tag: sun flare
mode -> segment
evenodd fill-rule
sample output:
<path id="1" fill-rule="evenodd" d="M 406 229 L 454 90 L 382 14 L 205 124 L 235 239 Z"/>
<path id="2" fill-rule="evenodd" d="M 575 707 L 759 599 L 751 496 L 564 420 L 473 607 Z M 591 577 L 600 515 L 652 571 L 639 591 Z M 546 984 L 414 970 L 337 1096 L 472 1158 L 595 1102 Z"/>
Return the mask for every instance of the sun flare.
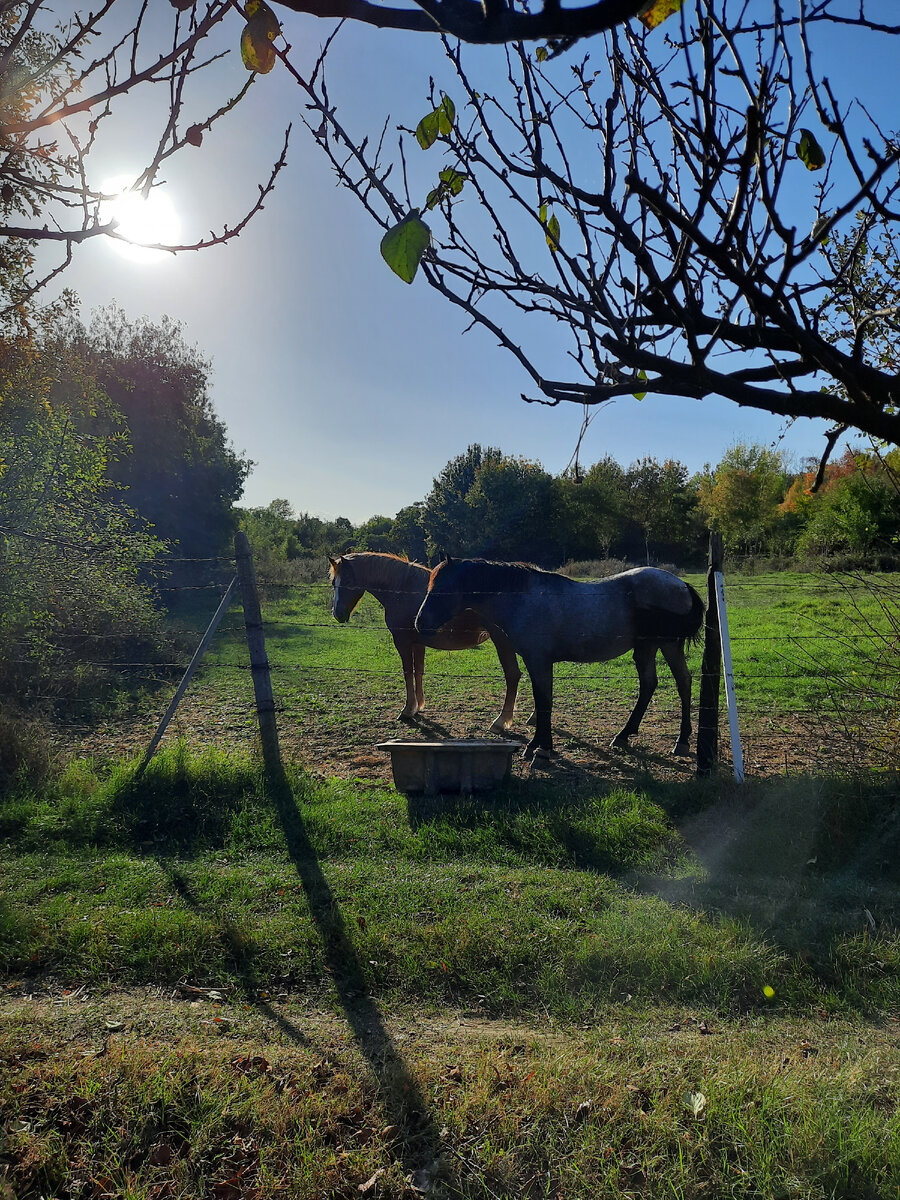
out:
<path id="1" fill-rule="evenodd" d="M 103 206 L 103 220 L 115 220 L 117 237 L 110 239 L 118 253 L 134 262 L 147 263 L 162 261 L 170 256 L 167 252 L 150 247 L 177 244 L 180 231 L 180 220 L 173 204 L 169 197 L 159 189 L 153 189 L 146 200 L 139 191 L 130 190 L 131 180 L 121 178 L 108 181 L 102 188 L 103 194 L 108 197 Z"/>

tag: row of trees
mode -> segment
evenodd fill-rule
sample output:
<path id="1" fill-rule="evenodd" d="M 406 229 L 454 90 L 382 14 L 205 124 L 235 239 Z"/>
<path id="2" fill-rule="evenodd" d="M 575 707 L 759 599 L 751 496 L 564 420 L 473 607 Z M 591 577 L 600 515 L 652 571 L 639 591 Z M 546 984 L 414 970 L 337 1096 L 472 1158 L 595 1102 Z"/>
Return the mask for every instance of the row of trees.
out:
<path id="1" fill-rule="evenodd" d="M 426 562 L 444 550 L 455 555 L 523 559 L 555 567 L 568 561 L 615 557 L 637 562 L 696 562 L 705 552 L 707 529 L 719 530 L 732 554 L 807 557 L 848 555 L 861 559 L 900 550 L 900 449 L 887 453 L 849 449 L 826 468 L 821 486 L 814 492 L 815 470 L 793 471 L 781 451 L 739 442 L 728 449 L 717 465 L 692 475 L 682 462 L 643 457 L 625 468 L 609 456 L 582 472 L 553 476 L 537 463 L 474 444 L 443 467 L 426 499 L 402 509 L 394 518 L 376 515 L 355 529 L 344 517 L 332 523 L 293 513 L 287 500 L 242 512 L 241 522 L 264 560 L 294 559 L 354 549 L 403 553 Z"/>

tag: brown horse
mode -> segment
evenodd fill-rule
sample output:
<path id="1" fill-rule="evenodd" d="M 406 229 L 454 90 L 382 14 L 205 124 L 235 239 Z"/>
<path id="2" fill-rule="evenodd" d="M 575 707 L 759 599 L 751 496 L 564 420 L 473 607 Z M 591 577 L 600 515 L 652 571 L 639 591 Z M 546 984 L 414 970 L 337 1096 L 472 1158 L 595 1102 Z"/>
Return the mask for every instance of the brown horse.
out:
<path id="1" fill-rule="evenodd" d="M 493 732 L 504 732 L 512 722 L 521 672 L 515 651 L 501 630 L 487 627 L 471 612 L 464 612 L 426 637 L 415 630 L 415 618 L 425 598 L 430 576 L 429 568 L 396 555 L 374 552 L 358 552 L 331 558 L 329 575 L 333 588 L 332 614 L 338 622 L 346 623 L 366 591 L 370 592 L 383 607 L 385 621 L 401 659 L 406 687 L 406 703 L 400 715 L 401 720 L 410 721 L 426 707 L 423 686 L 425 649 L 457 650 L 473 648 L 492 638 L 506 681 L 506 691 L 502 711 L 490 727 Z"/>

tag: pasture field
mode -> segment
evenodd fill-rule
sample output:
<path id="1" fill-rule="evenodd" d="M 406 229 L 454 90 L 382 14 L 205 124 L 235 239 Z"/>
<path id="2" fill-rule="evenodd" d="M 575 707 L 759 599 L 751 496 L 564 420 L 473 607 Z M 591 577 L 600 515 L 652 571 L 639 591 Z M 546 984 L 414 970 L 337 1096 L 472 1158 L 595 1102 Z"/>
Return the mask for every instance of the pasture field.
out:
<path id="1" fill-rule="evenodd" d="M 146 718 L 84 733 L 94 757 L 76 756 L 38 786 L 21 781 L 0 796 L 0 1196 L 129 1198 L 428 1197 L 444 1198 L 825 1197 L 865 1200 L 900 1195 L 900 780 L 874 760 L 837 774 L 823 765 L 858 766 L 860 754 L 828 757 L 818 744 L 753 775 L 739 788 L 723 776 L 698 784 L 692 766 L 666 757 L 674 726 L 674 688 L 666 689 L 634 755 L 611 755 L 605 744 L 635 695 L 630 663 L 598 667 L 557 687 L 558 760 L 516 770 L 507 785 L 486 797 L 415 800 L 396 793 L 373 742 L 396 734 L 402 693 L 395 653 L 369 604 L 349 629 L 330 623 L 325 589 L 268 595 L 265 606 L 286 765 L 284 778 L 266 780 L 252 754 L 248 675 L 233 618 L 178 720 L 178 733 L 137 782 L 133 755 L 149 737 Z M 729 589 L 739 686 L 783 739 L 827 728 L 836 679 L 867 670 L 847 607 L 798 576 L 774 598 L 742 580 Z M 500 675 L 492 649 L 430 657 L 426 677 L 434 730 L 481 733 L 499 705 Z M 856 715 L 875 749 L 889 726 L 861 688 Z M 800 670 L 804 631 L 817 638 L 818 672 Z"/>
<path id="2" fill-rule="evenodd" d="M 739 714 L 746 767 L 753 774 L 897 765 L 897 701 L 900 696 L 900 575 L 858 577 L 783 573 L 734 577 L 726 583 Z M 338 626 L 329 615 L 331 588 L 325 584 L 263 590 L 263 610 L 282 741 L 288 757 L 327 774 L 389 780 L 386 756 L 372 750 L 376 742 L 405 733 L 396 720 L 404 699 L 399 660 L 377 603 L 367 595 L 347 626 Z M 627 782 L 650 768 L 668 777 L 691 778 L 693 766 L 674 763 L 669 755 L 677 730 L 678 703 L 673 680 L 660 659 L 660 686 L 629 756 L 610 753 L 608 743 L 624 722 L 637 696 L 637 677 L 629 655 L 604 665 L 559 664 L 555 671 L 554 736 L 559 755 L 552 772 L 586 771 Z M 176 718 L 174 733 L 194 745 L 250 749 L 255 727 L 240 608 L 234 608 Z M 500 708 L 504 680 L 490 643 L 468 652 L 427 651 L 425 685 L 428 708 L 420 723 L 422 736 L 482 736 Z M 79 749 L 105 754 L 139 750 L 151 737 L 155 717 L 148 712 L 143 718 L 76 731 Z M 195 637 L 215 608 L 215 594 L 200 593 L 182 615 Z M 514 736 L 525 737 L 532 703 L 527 675 L 521 683 Z M 696 711 L 701 655 L 699 646 L 690 653 Z M 722 761 L 729 762 L 728 738 L 723 736 Z M 705 594 L 705 579 L 689 578 Z"/>

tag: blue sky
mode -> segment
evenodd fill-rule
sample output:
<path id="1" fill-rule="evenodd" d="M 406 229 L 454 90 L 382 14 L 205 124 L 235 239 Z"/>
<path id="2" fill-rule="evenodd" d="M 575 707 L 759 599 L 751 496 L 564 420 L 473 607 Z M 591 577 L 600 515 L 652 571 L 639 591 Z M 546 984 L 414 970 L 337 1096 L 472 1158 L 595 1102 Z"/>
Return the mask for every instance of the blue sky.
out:
<path id="1" fill-rule="evenodd" d="M 284 496 L 299 510 L 359 522 L 376 513 L 388 515 L 428 494 L 433 478 L 448 460 L 474 441 L 540 461 L 551 472 L 563 470 L 572 455 L 582 418 L 581 408 L 525 405 L 519 394 L 535 390 L 520 368 L 479 329 L 463 335 L 463 317 L 420 279 L 410 287 L 392 275 L 379 256 L 379 231 L 348 192 L 337 189 L 324 158 L 302 127 L 295 123 L 288 165 L 274 195 L 238 240 L 224 247 L 144 265 L 126 260 L 103 238 L 83 246 L 63 281 L 78 292 L 85 312 L 114 300 L 132 317 L 169 315 L 184 323 L 185 338 L 213 362 L 213 400 L 236 448 L 256 462 L 242 502 L 256 506 Z M 797 461 L 820 450 L 823 423 L 803 422 L 785 431 L 784 421 L 713 399 L 698 401 L 648 397 L 618 401 L 595 416 L 580 456 L 586 465 L 608 453 L 625 465 L 644 455 L 678 458 L 697 471 L 737 439 L 781 445 Z M 183 218 L 183 236 L 189 240 L 238 217 L 279 152 L 283 128 L 301 104 L 297 90 L 278 68 L 256 82 L 246 103 L 166 172 L 168 192 Z M 372 131 L 389 111 L 395 124 L 413 125 L 424 112 L 429 73 L 441 71 L 442 53 L 437 39 L 348 26 L 330 72 L 331 91 L 351 129 Z M 101 168 L 112 176 L 137 167 L 147 113 L 138 102 L 122 106 Z M 293 45 L 320 46 L 329 28 L 313 18 L 288 18 Z M 215 69 L 227 94 L 242 85 L 246 76 L 237 51 Z M 199 102 L 193 120 L 207 115 Z"/>

